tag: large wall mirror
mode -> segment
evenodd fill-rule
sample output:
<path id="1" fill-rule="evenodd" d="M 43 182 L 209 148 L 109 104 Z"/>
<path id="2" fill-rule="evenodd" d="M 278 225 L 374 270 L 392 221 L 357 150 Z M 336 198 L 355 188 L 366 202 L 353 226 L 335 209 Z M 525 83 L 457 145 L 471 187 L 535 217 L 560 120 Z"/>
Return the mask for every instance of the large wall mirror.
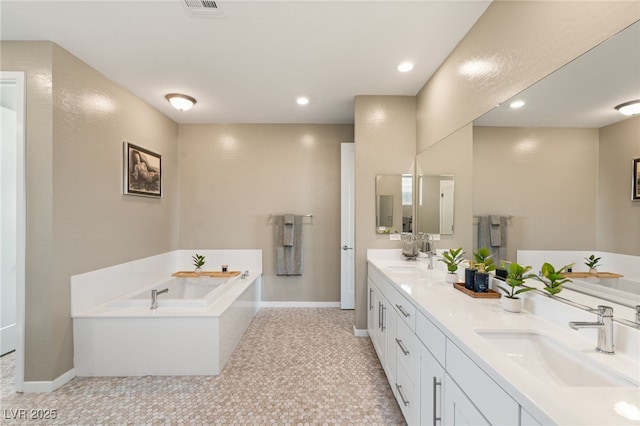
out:
<path id="1" fill-rule="evenodd" d="M 640 203 L 631 201 L 632 159 L 640 155 L 640 116 L 625 117 L 615 109 L 617 105 L 640 98 L 640 21 L 632 25 L 473 122 L 473 214 L 476 219 L 485 215 L 497 214 L 510 216 L 508 260 L 514 260 L 517 249 L 544 250 L 591 250 L 640 256 Z M 525 101 L 519 109 L 509 105 L 515 101 Z"/>
<path id="2" fill-rule="evenodd" d="M 432 234 L 437 234 L 452 235 L 454 232 L 454 191 L 455 187 L 454 176 L 451 174 L 440 174 L 434 175 L 418 174 L 416 191 L 417 195 L 416 203 L 417 231 Z"/>
<path id="3" fill-rule="evenodd" d="M 380 234 L 403 233 L 413 233 L 413 176 L 410 174 L 399 174 L 395 175 L 376 175 L 376 232 Z"/>

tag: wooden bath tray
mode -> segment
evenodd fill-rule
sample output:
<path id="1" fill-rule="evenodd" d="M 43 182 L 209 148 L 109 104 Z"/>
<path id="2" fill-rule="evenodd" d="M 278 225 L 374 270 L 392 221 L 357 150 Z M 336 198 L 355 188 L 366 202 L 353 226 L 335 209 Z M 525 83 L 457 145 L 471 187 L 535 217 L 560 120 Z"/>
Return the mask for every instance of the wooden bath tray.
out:
<path id="1" fill-rule="evenodd" d="M 229 271 L 225 272 L 219 271 L 204 271 L 200 272 L 190 271 L 179 271 L 171 275 L 177 277 L 189 277 L 191 278 L 203 276 L 210 277 L 231 277 L 239 275 L 242 272 L 238 271 Z"/>
<path id="2" fill-rule="evenodd" d="M 568 278 L 620 278 L 624 275 L 614 273 L 606 272 L 588 273 L 590 272 L 572 272 L 570 273 L 563 273 L 562 275 Z"/>
<path id="3" fill-rule="evenodd" d="M 464 283 L 454 283 L 454 287 L 458 290 L 466 294 L 471 297 L 476 298 L 480 298 L 497 299 L 501 297 L 501 294 L 491 289 L 486 292 L 481 293 L 470 290 L 465 287 Z"/>

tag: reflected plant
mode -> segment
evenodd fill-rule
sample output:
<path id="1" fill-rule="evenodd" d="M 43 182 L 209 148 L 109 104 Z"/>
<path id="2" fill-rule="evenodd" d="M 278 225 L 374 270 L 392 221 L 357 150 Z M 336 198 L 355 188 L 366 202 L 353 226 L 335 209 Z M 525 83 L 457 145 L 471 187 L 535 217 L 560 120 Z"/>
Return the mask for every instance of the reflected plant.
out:
<path id="1" fill-rule="evenodd" d="M 562 284 L 569 282 L 573 281 L 561 274 L 567 271 L 567 269 L 573 266 L 573 263 L 564 266 L 556 271 L 554 267 L 550 263 L 545 262 L 541 267 L 541 271 L 544 278 L 541 280 L 545 285 L 544 290 L 553 295 L 560 293 L 563 289 Z"/>

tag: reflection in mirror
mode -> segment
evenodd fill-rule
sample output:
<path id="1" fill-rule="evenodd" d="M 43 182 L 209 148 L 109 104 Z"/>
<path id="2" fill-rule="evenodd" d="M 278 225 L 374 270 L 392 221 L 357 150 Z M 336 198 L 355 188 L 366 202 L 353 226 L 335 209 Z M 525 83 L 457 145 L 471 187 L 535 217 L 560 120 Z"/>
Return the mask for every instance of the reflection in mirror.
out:
<path id="1" fill-rule="evenodd" d="M 640 261 L 640 241 L 638 237 L 640 218 L 639 206 L 630 200 L 632 168 L 632 159 L 637 156 L 640 116 L 626 117 L 615 111 L 617 105 L 640 97 L 640 21 L 626 29 L 476 120 L 473 127 L 474 200 L 473 215 L 504 214 L 514 215 L 509 231 L 509 260 L 516 260 L 515 250 L 539 249 L 548 251 L 595 250 L 605 253 L 627 255 L 636 266 Z M 519 109 L 509 108 L 513 100 L 521 100 L 526 103 Z M 610 293 L 608 288 L 599 288 L 600 293 Z M 619 273 L 624 272 L 614 268 L 608 272 Z M 638 278 L 634 275 L 633 280 L 639 286 Z"/>
<path id="2" fill-rule="evenodd" d="M 452 235 L 454 230 L 454 176 L 449 174 L 435 175 L 421 175 L 418 176 L 418 185 L 417 192 L 418 196 L 417 205 L 417 231 L 422 233 Z"/>
<path id="3" fill-rule="evenodd" d="M 409 174 L 399 175 L 380 175 L 376 176 L 376 232 L 381 234 L 400 233 L 413 233 L 413 177 Z"/>

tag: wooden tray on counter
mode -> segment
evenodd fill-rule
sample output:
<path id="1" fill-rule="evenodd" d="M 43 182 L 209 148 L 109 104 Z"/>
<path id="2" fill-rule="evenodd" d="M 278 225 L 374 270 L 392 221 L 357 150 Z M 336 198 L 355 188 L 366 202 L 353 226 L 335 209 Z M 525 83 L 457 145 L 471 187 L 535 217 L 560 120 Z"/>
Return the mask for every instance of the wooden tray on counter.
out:
<path id="1" fill-rule="evenodd" d="M 501 297 L 501 294 L 491 289 L 486 292 L 477 292 L 470 290 L 465 287 L 464 283 L 454 283 L 454 288 L 473 298 L 478 298 L 497 299 Z"/>
<path id="2" fill-rule="evenodd" d="M 192 278 L 204 276 L 209 277 L 231 277 L 239 275 L 242 272 L 238 271 L 229 271 L 225 272 L 219 271 L 203 271 L 199 272 L 191 271 L 179 271 L 171 275 L 177 277 L 187 277 Z"/>
<path id="3" fill-rule="evenodd" d="M 606 272 L 588 273 L 590 272 L 571 272 L 569 273 L 563 273 L 562 275 L 568 278 L 620 278 L 624 275 L 614 273 Z"/>

